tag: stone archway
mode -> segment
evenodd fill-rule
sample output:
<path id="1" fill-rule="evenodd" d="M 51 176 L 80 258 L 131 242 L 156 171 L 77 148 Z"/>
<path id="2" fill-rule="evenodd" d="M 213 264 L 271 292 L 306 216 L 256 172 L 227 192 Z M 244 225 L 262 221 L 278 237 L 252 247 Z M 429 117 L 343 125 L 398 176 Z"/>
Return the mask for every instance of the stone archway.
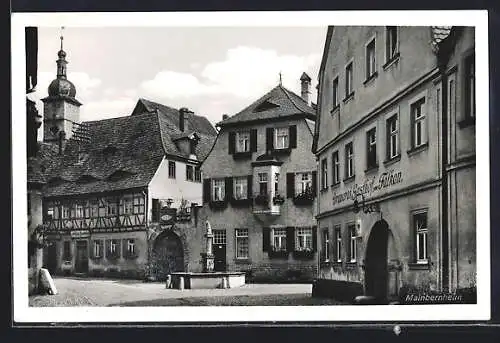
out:
<path id="1" fill-rule="evenodd" d="M 175 272 L 184 271 L 184 251 L 181 239 L 177 234 L 170 230 L 166 230 L 159 234 L 156 238 L 153 243 L 151 259 L 154 266 L 154 273 L 157 281 L 162 281 L 166 280 L 168 274 Z"/>
<path id="2" fill-rule="evenodd" d="M 394 239 L 390 239 L 392 236 L 388 224 L 385 220 L 379 220 L 374 225 L 371 230 L 367 243 L 365 259 L 365 295 L 374 297 L 379 300 L 384 301 L 388 298 L 388 283 L 389 279 L 388 266 L 389 250 L 391 250 L 391 256 L 393 253 L 394 247 L 389 248 L 389 240 L 394 244 Z"/>

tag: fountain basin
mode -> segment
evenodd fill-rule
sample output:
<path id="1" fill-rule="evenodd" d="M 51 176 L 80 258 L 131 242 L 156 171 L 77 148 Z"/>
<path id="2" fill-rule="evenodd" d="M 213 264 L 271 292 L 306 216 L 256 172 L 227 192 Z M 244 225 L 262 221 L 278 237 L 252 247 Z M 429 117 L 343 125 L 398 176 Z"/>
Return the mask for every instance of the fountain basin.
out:
<path id="1" fill-rule="evenodd" d="M 175 272 L 170 274 L 171 276 L 171 288 L 184 289 L 204 289 L 227 288 L 233 288 L 243 286 L 245 283 L 245 272 L 205 272 L 207 273 L 199 272 Z"/>

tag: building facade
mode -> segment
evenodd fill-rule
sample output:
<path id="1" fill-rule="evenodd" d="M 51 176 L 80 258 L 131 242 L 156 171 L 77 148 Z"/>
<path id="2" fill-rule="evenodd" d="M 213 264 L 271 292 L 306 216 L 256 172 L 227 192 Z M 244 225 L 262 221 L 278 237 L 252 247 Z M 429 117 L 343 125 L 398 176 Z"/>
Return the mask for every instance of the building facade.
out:
<path id="1" fill-rule="evenodd" d="M 81 122 L 79 118 L 80 103 L 76 98 L 76 88 L 66 77 L 66 54 L 62 49 L 59 53 L 57 77 L 49 86 L 49 96 L 44 99 L 44 143 L 57 146 L 58 153 L 42 191 L 43 201 L 43 220 L 51 243 L 45 252 L 45 265 L 53 273 L 121 276 L 139 278 L 146 276 L 163 280 L 169 272 L 188 270 L 190 244 L 198 245 L 203 243 L 196 241 L 196 207 L 202 203 L 202 181 L 200 165 L 212 146 L 216 131 L 205 117 L 195 115 L 186 108 L 175 109 L 144 99 L 139 100 L 131 115 L 104 120 Z"/>
<path id="2" fill-rule="evenodd" d="M 457 118 L 464 118 L 463 112 L 474 90 L 464 91 L 469 80 L 465 57 L 474 47 L 474 29 L 449 27 L 329 27 L 319 77 L 318 111 L 313 148 L 319 162 L 318 237 L 320 252 L 318 280 L 331 280 L 360 285 L 364 294 L 381 299 L 397 298 L 402 292 L 415 291 L 433 292 L 472 287 L 475 283 L 475 206 L 475 178 L 474 127 L 471 119 L 461 127 Z M 465 187 L 461 194 L 456 194 L 458 187 Z"/>
<path id="3" fill-rule="evenodd" d="M 245 271 L 249 281 L 262 281 L 311 280 L 316 273 L 316 230 L 314 216 L 316 201 L 316 164 L 314 155 L 309 151 L 312 142 L 315 111 L 310 102 L 310 78 L 304 73 L 301 78 L 302 97 L 286 89 L 280 84 L 240 112 L 230 117 L 226 116 L 217 125 L 220 129 L 212 150 L 202 164 L 204 196 L 200 217 L 203 223 L 208 220 L 214 233 L 214 269 L 220 271 Z"/>

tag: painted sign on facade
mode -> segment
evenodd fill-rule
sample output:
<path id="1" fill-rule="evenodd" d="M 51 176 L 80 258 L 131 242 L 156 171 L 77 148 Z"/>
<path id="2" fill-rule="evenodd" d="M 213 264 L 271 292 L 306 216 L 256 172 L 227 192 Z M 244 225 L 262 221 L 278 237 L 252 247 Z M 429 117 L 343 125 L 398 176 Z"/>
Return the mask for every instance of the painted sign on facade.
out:
<path id="1" fill-rule="evenodd" d="M 71 238 L 86 238 L 90 236 L 90 234 L 89 230 L 73 230 L 75 231 L 71 231 L 70 236 L 71 234 Z"/>
<path id="2" fill-rule="evenodd" d="M 390 170 L 383 173 L 378 177 L 374 176 L 366 179 L 363 183 L 359 184 L 355 184 L 339 193 L 335 191 L 333 194 L 333 205 L 337 205 L 348 200 L 355 200 L 356 196 L 363 195 L 366 197 L 369 197 L 373 195 L 382 190 L 387 189 L 402 182 L 403 180 L 401 171 Z"/>

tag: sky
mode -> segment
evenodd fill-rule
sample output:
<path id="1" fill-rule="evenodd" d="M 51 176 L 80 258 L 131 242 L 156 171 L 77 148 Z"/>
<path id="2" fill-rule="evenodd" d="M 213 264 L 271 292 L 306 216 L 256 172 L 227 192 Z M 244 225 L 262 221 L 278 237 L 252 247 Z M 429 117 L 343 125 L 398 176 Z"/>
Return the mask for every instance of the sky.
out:
<path id="1" fill-rule="evenodd" d="M 144 98 L 177 108 L 187 107 L 197 114 L 206 116 L 213 125 L 221 120 L 223 114 L 233 115 L 263 95 L 279 83 L 279 75 L 281 71 L 282 85 L 300 95 L 300 75 L 305 71 L 312 79 L 312 101 L 316 102 L 316 87 L 327 27 L 303 27 L 178 27 L 100 27 L 66 27 L 62 30 L 54 27 L 38 27 L 38 79 L 37 92 L 30 97 L 36 100 L 39 111 L 43 116 L 43 103 L 39 100 L 48 95 L 47 87 L 56 76 L 56 61 L 62 31 L 64 38 L 64 48 L 66 52 L 68 79 L 76 86 L 76 98 L 83 104 L 80 108 L 80 121 L 89 121 L 130 115 L 139 98 Z"/>

